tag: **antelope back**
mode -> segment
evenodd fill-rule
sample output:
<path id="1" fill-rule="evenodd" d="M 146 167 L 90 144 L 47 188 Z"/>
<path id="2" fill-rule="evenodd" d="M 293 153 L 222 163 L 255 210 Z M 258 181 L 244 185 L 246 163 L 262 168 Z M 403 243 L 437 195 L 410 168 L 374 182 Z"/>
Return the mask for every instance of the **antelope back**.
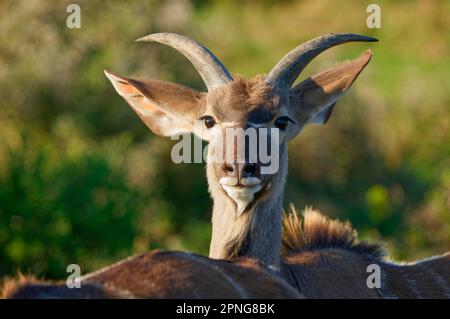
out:
<path id="1" fill-rule="evenodd" d="M 241 259 L 234 262 L 228 261 L 215 260 L 189 253 L 156 251 L 145 254 L 128 258 L 101 270 L 82 277 L 80 289 L 69 289 L 65 284 L 59 283 L 54 284 L 23 278 L 18 281 L 9 281 L 5 286 L 2 294 L 3 298 L 148 298 L 185 298 L 189 299 L 242 298 L 299 298 L 303 297 L 282 278 L 269 272 L 257 261 Z"/>

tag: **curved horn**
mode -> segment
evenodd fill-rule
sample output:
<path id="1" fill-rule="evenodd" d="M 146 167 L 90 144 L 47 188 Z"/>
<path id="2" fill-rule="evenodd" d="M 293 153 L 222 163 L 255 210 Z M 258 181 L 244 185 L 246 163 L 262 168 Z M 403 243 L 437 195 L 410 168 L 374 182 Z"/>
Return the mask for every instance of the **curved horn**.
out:
<path id="1" fill-rule="evenodd" d="M 313 59 L 322 52 L 334 46 L 349 42 L 375 42 L 379 40 L 371 37 L 353 34 L 333 34 L 331 33 L 311 40 L 304 43 L 292 50 L 279 61 L 267 76 L 266 81 L 274 84 L 274 85 L 289 89 L 301 72 L 308 64 Z"/>
<path id="2" fill-rule="evenodd" d="M 135 40 L 141 42 L 158 42 L 169 46 L 177 50 L 185 56 L 194 66 L 202 78 L 207 87 L 208 91 L 210 91 L 216 88 L 224 85 L 233 80 L 231 75 L 215 55 L 205 47 L 199 43 L 187 37 L 172 33 L 158 33 L 154 34 L 151 34 Z"/>

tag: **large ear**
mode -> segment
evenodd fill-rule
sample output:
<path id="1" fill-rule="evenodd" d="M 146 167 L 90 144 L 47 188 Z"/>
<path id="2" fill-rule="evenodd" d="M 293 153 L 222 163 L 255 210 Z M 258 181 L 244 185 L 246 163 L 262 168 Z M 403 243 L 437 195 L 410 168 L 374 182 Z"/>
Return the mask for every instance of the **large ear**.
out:
<path id="1" fill-rule="evenodd" d="M 128 103 L 149 128 L 156 134 L 163 136 L 171 136 L 177 134 L 193 132 L 194 125 L 194 121 L 200 117 L 205 104 L 205 94 L 181 85 L 161 81 L 149 80 L 136 80 L 115 75 L 105 70 L 105 74 L 111 82 L 116 90 Z"/>
<path id="2" fill-rule="evenodd" d="M 308 123 L 325 124 L 330 117 L 336 102 L 350 87 L 370 60 L 372 56 L 371 50 L 366 50 L 359 58 L 339 64 L 307 79 L 290 90 L 290 102 L 289 111 L 296 119 L 300 123 Z"/>

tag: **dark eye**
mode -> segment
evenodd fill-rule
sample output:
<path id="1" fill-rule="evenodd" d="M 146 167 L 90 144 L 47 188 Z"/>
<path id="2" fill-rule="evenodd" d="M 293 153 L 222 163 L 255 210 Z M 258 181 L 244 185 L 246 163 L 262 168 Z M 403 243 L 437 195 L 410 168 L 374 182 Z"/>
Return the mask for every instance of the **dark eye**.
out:
<path id="1" fill-rule="evenodd" d="M 288 116 L 282 116 L 278 118 L 277 118 L 274 123 L 275 127 L 279 128 L 281 130 L 285 130 L 287 127 L 289 122 L 295 123 L 293 122 L 295 121 L 291 120 Z"/>
<path id="2" fill-rule="evenodd" d="M 205 124 L 206 127 L 209 128 L 213 127 L 216 123 L 215 119 L 212 116 L 206 115 L 202 117 L 201 116 L 201 120 L 203 120 Z"/>

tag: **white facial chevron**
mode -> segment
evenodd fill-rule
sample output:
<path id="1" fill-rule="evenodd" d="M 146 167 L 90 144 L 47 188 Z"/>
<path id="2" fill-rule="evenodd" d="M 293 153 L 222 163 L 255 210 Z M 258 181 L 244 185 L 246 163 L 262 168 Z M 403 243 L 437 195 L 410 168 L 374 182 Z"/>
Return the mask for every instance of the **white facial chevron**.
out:
<path id="1" fill-rule="evenodd" d="M 222 177 L 219 182 L 222 187 L 228 195 L 235 202 L 237 206 L 236 215 L 239 217 L 253 200 L 256 193 L 262 189 L 261 179 L 253 177 L 245 178 L 241 179 L 241 185 L 237 185 L 238 183 L 237 178 L 227 177 Z"/>

